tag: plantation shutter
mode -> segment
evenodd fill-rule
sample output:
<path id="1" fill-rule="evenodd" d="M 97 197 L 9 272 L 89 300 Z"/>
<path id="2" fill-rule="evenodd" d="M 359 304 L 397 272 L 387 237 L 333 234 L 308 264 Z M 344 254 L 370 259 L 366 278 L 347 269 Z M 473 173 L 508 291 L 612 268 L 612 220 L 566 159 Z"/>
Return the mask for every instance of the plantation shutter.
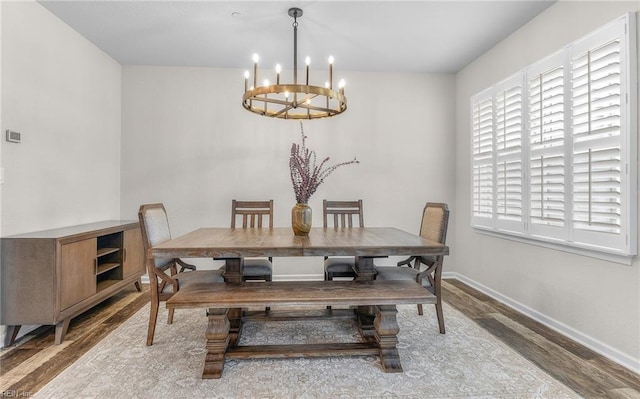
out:
<path id="1" fill-rule="evenodd" d="M 495 126 L 496 143 L 495 147 L 496 157 L 496 213 L 497 219 L 496 226 L 506 228 L 511 228 L 521 231 L 523 216 L 523 167 L 522 162 L 523 140 L 523 95 L 522 74 L 519 74 L 497 86 L 494 98 L 496 127 Z"/>
<path id="2" fill-rule="evenodd" d="M 574 161 L 573 168 L 573 212 L 571 216 L 574 229 L 574 239 L 579 242 L 597 241 L 603 245 L 625 248 L 626 229 L 622 222 L 626 212 L 625 182 L 628 178 L 623 163 L 624 152 L 622 147 L 623 139 L 628 133 L 622 131 L 623 121 L 623 106 L 626 101 L 622 79 L 622 56 L 624 32 L 619 24 L 609 27 L 575 44 L 571 56 L 572 147 Z"/>
<path id="3" fill-rule="evenodd" d="M 529 219 L 532 232 L 536 234 L 544 232 L 545 235 L 558 238 L 564 238 L 566 189 L 565 174 L 565 115 L 564 85 L 565 71 L 562 55 L 557 55 L 529 69 L 527 76 L 527 93 L 529 106 L 528 121 L 530 192 L 529 197 Z"/>
<path id="4" fill-rule="evenodd" d="M 472 212 L 473 224 L 488 225 L 493 218 L 494 195 L 493 193 L 494 187 L 493 182 L 494 178 L 493 161 L 493 108 L 492 99 L 489 93 L 475 97 L 472 101 L 472 192 L 473 201 Z"/>
<path id="5" fill-rule="evenodd" d="M 472 146 L 472 225 L 480 229 L 514 237 L 581 249 L 588 253 L 606 253 L 629 258 L 637 254 L 637 189 L 638 163 L 637 154 L 638 70 L 635 64 L 636 34 L 636 15 L 628 13 L 546 58 L 529 66 L 471 98 Z"/>

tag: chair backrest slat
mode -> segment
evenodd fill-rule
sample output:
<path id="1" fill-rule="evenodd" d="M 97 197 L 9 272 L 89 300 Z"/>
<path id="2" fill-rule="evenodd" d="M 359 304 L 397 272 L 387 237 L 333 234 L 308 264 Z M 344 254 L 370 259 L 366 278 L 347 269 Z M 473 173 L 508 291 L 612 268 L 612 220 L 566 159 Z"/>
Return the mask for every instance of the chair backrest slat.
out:
<path id="1" fill-rule="evenodd" d="M 231 225 L 232 229 L 236 227 L 236 218 L 241 217 L 242 224 L 242 228 L 252 228 L 256 227 L 261 228 L 265 225 L 264 219 L 268 217 L 268 227 L 273 228 L 273 200 L 265 201 L 239 201 L 234 199 L 232 202 Z"/>
<path id="2" fill-rule="evenodd" d="M 333 227 L 347 227 L 351 228 L 354 227 L 354 218 L 357 217 L 358 221 L 358 227 L 364 227 L 363 212 L 363 204 L 362 200 L 352 201 L 333 201 L 323 200 L 323 227 L 329 227 L 328 223 L 330 219 L 333 219 Z"/>

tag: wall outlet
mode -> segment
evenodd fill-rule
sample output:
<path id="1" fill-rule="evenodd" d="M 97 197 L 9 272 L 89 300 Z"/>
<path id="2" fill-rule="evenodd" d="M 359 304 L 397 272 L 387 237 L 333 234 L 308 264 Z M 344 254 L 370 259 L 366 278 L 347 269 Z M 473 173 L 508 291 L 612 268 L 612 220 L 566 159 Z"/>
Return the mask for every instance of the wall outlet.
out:
<path id="1" fill-rule="evenodd" d="M 22 133 L 9 130 L 6 130 L 6 141 L 9 142 L 20 143 L 21 141 L 21 134 Z"/>

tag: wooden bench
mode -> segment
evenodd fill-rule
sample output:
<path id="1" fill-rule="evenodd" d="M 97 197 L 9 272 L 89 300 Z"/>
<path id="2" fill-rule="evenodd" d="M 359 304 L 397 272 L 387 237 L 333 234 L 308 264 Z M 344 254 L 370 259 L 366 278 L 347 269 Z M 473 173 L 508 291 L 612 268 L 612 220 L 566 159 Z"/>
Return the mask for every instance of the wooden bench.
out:
<path id="1" fill-rule="evenodd" d="M 403 372 L 396 346 L 399 329 L 396 318 L 397 304 L 432 304 L 436 302 L 435 296 L 414 281 L 373 281 L 290 281 L 250 283 L 225 283 L 193 284 L 181 289 L 166 302 L 167 309 L 207 308 L 208 326 L 206 332 L 206 354 L 202 378 L 221 378 L 223 370 L 225 358 L 312 357 L 347 355 L 376 355 L 380 357 L 382 369 L 386 372 Z M 242 327 L 242 308 L 261 307 L 293 308 L 307 305 L 358 306 L 352 313 L 358 322 L 358 327 L 365 342 L 343 343 L 237 346 Z M 335 311 L 327 310 L 327 314 L 331 315 Z"/>

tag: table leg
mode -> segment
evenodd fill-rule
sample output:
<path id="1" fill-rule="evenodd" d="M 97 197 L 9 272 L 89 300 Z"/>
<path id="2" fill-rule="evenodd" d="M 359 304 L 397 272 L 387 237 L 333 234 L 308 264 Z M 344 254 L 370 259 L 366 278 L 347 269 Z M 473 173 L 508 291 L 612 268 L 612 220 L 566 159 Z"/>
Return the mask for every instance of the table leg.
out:
<path id="1" fill-rule="evenodd" d="M 375 278 L 374 257 L 356 257 L 355 268 L 356 276 L 355 280 L 372 280 Z"/>
<path id="2" fill-rule="evenodd" d="M 376 340 L 380 348 L 380 358 L 383 371 L 388 372 L 403 372 L 398 352 L 396 345 L 398 341 L 397 336 L 399 329 L 396 317 L 397 310 L 395 305 L 379 305 L 378 312 L 374 323 Z"/>
<path id="3" fill-rule="evenodd" d="M 228 317 L 228 309 L 214 309 L 210 308 L 207 312 L 208 322 L 207 330 L 205 335 L 207 339 L 206 346 L 207 352 L 205 356 L 202 379 L 217 379 L 221 378 L 224 366 L 225 355 L 229 342 L 229 329 L 230 325 Z"/>
<path id="4" fill-rule="evenodd" d="M 243 275 L 244 263 L 243 258 L 225 258 L 225 270 L 223 275 L 225 282 L 238 283 L 243 281 Z"/>
<path id="5" fill-rule="evenodd" d="M 375 306 L 357 306 L 356 313 L 359 325 L 360 331 L 364 339 L 371 340 L 375 339 L 374 322 L 377 310 Z M 368 280 L 373 280 L 375 276 L 374 261 L 373 263 L 374 258 L 370 257 L 356 257 L 355 268 L 356 276 L 355 280 L 365 281 Z"/>
<path id="6" fill-rule="evenodd" d="M 225 258 L 225 271 L 223 275 L 226 283 L 239 283 L 243 281 L 244 258 Z M 242 328 L 242 308 L 233 308 L 229 310 L 230 334 L 230 345 L 235 346 L 239 340 Z"/>

